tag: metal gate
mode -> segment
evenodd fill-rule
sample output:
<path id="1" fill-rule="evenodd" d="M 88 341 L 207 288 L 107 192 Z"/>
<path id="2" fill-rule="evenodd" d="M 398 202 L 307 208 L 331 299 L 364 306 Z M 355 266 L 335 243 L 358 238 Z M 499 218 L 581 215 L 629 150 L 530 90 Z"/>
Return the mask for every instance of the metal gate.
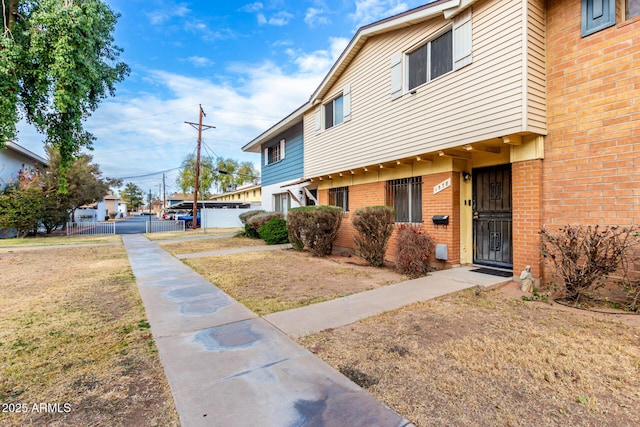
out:
<path id="1" fill-rule="evenodd" d="M 473 173 L 473 263 L 508 268 L 513 268 L 512 205 L 511 164 L 496 167 L 476 169 Z"/>
<path id="2" fill-rule="evenodd" d="M 71 222 L 66 224 L 66 232 L 67 236 L 72 235 L 94 235 L 115 234 L 115 222 Z"/>

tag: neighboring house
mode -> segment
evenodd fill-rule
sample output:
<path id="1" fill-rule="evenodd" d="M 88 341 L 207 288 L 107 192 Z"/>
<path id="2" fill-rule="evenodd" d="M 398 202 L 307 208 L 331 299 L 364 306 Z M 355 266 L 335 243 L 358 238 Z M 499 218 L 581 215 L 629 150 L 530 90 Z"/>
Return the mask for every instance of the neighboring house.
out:
<path id="1" fill-rule="evenodd" d="M 0 192 L 7 186 L 18 181 L 21 175 L 28 178 L 29 177 L 38 175 L 43 169 L 48 168 L 48 163 L 46 159 L 36 154 L 14 142 L 6 142 L 6 149 L 0 149 Z M 0 238 L 8 238 L 17 236 L 16 231 L 12 229 L 0 228 Z"/>
<path id="2" fill-rule="evenodd" d="M 396 223 L 421 227 L 437 242 L 442 267 L 470 263 L 513 269 L 517 276 L 528 264 L 537 278 L 542 272 L 538 232 L 543 226 L 569 223 L 638 224 L 640 167 L 639 127 L 640 81 L 638 0 L 456 0 L 440 0 L 360 28 L 318 88 L 312 93 L 309 103 L 245 147 L 245 151 L 263 151 L 282 138 L 288 124 L 302 122 L 304 138 L 302 179 L 318 188 L 318 203 L 343 206 L 346 212 L 336 246 L 353 247 L 351 213 L 359 207 L 388 204 L 396 209 Z M 397 244 L 394 234 L 386 257 L 392 258 Z M 268 174 L 266 165 L 263 169 L 263 189 Z"/>
<path id="3" fill-rule="evenodd" d="M 177 205 L 183 202 L 188 201 L 193 201 L 193 194 L 175 193 L 174 194 L 167 198 L 166 201 L 166 209 L 169 209 L 173 207 L 171 206 Z"/>
<path id="4" fill-rule="evenodd" d="M 261 153 L 261 197 L 262 209 L 269 211 L 278 211 L 286 213 L 288 209 L 317 203 L 317 185 L 304 178 L 304 170 L 303 157 L 304 153 L 303 134 L 303 113 L 309 108 L 310 104 L 305 104 L 243 147 L 243 151 Z"/>
<path id="5" fill-rule="evenodd" d="M 28 175 L 34 175 L 40 173 L 43 169 L 48 167 L 48 163 L 46 159 L 13 142 L 7 142 L 4 150 L 0 149 L 0 189 L 4 188 L 5 186 L 17 181 L 21 173 Z"/>
<path id="6" fill-rule="evenodd" d="M 227 201 L 234 202 L 232 201 L 247 202 L 253 205 L 261 205 L 261 197 L 262 193 L 260 184 L 247 184 L 249 185 L 239 186 L 236 190 L 217 195 L 210 197 L 210 200 L 215 201 Z"/>
<path id="7" fill-rule="evenodd" d="M 110 217 L 114 215 L 119 218 L 123 216 L 121 212 L 124 210 L 126 217 L 126 207 L 122 210 L 120 206 L 124 203 L 116 196 L 110 192 L 104 197 L 105 209 L 105 216 Z"/>

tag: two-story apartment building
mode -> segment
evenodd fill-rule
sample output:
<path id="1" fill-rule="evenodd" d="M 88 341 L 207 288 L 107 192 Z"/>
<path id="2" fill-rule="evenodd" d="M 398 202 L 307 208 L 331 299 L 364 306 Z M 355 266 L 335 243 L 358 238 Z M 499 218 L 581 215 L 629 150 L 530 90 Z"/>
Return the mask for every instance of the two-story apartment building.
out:
<path id="1" fill-rule="evenodd" d="M 304 169 L 303 156 L 304 152 L 303 133 L 303 122 L 304 112 L 309 108 L 309 104 L 305 104 L 247 144 L 243 147 L 243 151 L 261 153 L 261 199 L 262 209 L 269 211 L 278 211 L 286 214 L 289 208 L 317 204 L 317 185 L 312 184 L 310 180 L 304 178 Z"/>
<path id="2" fill-rule="evenodd" d="M 390 205 L 396 209 L 396 221 L 421 227 L 446 249 L 444 266 L 469 263 L 510 268 L 518 274 L 528 264 L 537 278 L 542 272 L 538 231 L 545 225 L 588 222 L 609 225 L 640 223 L 637 167 L 640 161 L 638 139 L 640 76 L 640 36 L 637 0 L 440 0 L 361 28 L 317 89 L 302 113 L 304 141 L 304 179 L 318 187 L 318 203 L 340 205 L 347 211 L 337 245 L 352 247 L 349 213 L 363 206 Z M 392 239 L 387 257 L 391 257 L 398 242 Z M 445 225 L 432 222 L 435 216 L 449 222 Z"/>
<path id="3" fill-rule="evenodd" d="M 254 206 L 261 205 L 261 194 L 262 192 L 260 183 L 256 184 L 248 184 L 240 186 L 235 190 L 211 196 L 210 200 L 214 201 L 243 202 L 249 203 Z"/>

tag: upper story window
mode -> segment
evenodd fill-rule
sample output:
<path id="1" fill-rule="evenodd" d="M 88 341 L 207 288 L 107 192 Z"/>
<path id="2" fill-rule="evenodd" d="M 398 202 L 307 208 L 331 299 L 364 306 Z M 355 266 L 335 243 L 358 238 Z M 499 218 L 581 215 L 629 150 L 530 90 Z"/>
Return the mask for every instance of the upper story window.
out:
<path id="1" fill-rule="evenodd" d="M 321 106 L 317 106 L 315 111 L 316 119 L 316 132 L 319 133 L 323 130 L 329 129 L 351 119 L 351 95 L 350 86 L 348 83 L 342 90 L 342 92 Z M 325 120 L 321 120 L 323 116 Z"/>
<path id="2" fill-rule="evenodd" d="M 329 205 L 341 207 L 345 213 L 349 211 L 348 204 L 348 187 L 339 187 L 337 188 L 333 188 L 329 189 Z"/>
<path id="3" fill-rule="evenodd" d="M 452 71 L 459 70 L 471 64 L 473 60 L 472 54 L 473 46 L 473 22 L 472 8 L 468 7 L 453 18 L 451 25 L 440 32 L 429 35 L 430 39 L 418 47 L 410 51 L 402 51 L 394 53 L 390 59 L 390 94 L 392 100 L 400 98 L 406 93 L 415 93 L 416 88 L 441 76 Z"/>
<path id="4" fill-rule="evenodd" d="M 325 121 L 325 129 L 328 129 L 343 122 L 344 120 L 344 99 L 343 95 L 341 95 L 324 105 Z"/>
<path id="5" fill-rule="evenodd" d="M 408 90 L 411 90 L 425 83 L 435 79 L 453 70 L 453 31 L 450 29 L 436 38 L 429 41 L 407 55 Z"/>
<path id="6" fill-rule="evenodd" d="M 640 16 L 640 0 L 626 0 L 625 5 L 625 19 L 629 19 Z"/>
<path id="7" fill-rule="evenodd" d="M 264 149 L 264 165 L 267 165 L 281 161 L 285 156 L 285 146 L 286 140 L 282 139 L 278 144 L 270 146 Z"/>

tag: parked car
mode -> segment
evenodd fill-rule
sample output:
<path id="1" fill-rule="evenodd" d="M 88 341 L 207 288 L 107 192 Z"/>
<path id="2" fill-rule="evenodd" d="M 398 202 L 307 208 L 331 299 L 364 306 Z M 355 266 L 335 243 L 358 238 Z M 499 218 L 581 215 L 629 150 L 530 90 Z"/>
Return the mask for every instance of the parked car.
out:
<path id="1" fill-rule="evenodd" d="M 193 226 L 193 215 L 191 211 L 190 213 L 183 215 L 178 216 L 177 220 L 184 220 L 185 222 L 185 227 L 186 229 L 194 227 Z M 198 228 L 201 224 L 201 213 L 199 210 L 197 213 L 197 226 Z"/>

